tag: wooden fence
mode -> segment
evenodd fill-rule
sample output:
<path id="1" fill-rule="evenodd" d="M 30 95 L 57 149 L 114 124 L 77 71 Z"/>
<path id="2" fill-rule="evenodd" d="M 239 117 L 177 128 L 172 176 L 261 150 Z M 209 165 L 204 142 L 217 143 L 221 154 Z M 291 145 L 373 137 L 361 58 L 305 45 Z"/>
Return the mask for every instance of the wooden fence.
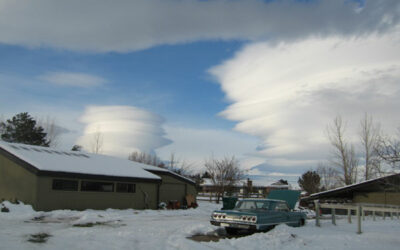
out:
<path id="1" fill-rule="evenodd" d="M 389 214 L 392 220 L 394 215 L 399 219 L 400 210 L 400 206 L 396 206 L 386 205 L 385 206 L 376 204 L 339 204 L 319 203 L 319 201 L 315 201 L 316 220 L 316 226 L 321 227 L 320 220 L 321 216 L 320 211 L 321 208 L 331 209 L 331 216 L 332 224 L 336 225 L 336 210 L 347 210 L 347 217 L 348 223 L 352 223 L 352 211 L 355 211 L 357 218 L 357 233 L 360 234 L 362 233 L 362 221 L 365 220 L 365 215 L 368 211 L 372 216 L 374 221 L 376 220 L 377 212 L 384 220 L 387 214 Z"/>

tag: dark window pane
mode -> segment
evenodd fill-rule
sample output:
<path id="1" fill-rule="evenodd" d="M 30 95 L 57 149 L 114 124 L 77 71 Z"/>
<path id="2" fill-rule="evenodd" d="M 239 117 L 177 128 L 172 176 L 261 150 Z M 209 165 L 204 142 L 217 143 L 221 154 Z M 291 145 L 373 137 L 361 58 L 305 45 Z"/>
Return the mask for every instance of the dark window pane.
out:
<path id="1" fill-rule="evenodd" d="M 78 189 L 78 181 L 69 180 L 55 179 L 53 180 L 53 184 L 52 186 L 53 190 L 57 190 L 72 191 L 77 191 Z"/>
<path id="2" fill-rule="evenodd" d="M 114 183 L 102 182 L 84 181 L 82 181 L 81 187 L 81 191 L 88 191 L 107 192 L 113 192 Z"/>
<path id="3" fill-rule="evenodd" d="M 117 183 L 117 192 L 122 192 L 135 193 L 135 184 L 125 183 Z"/>

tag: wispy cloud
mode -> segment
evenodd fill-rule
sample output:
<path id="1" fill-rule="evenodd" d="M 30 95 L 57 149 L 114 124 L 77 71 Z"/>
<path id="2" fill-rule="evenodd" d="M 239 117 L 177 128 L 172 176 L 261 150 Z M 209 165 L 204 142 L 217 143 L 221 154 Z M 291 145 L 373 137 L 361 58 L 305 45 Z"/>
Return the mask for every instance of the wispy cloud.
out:
<path id="1" fill-rule="evenodd" d="M 86 125 L 83 136 L 78 139 L 76 143 L 83 146 L 86 150 L 90 151 L 93 145 L 96 132 L 100 132 L 102 139 L 101 153 L 127 158 L 129 154 L 135 151 L 140 151 L 148 153 L 153 153 L 156 149 L 172 142 L 164 137 L 165 133 L 162 126 L 164 119 L 160 116 L 142 109 L 130 106 L 88 106 L 79 120 Z"/>
<path id="2" fill-rule="evenodd" d="M 362 6 L 356 1 L 339 0 L 335 1 L 268 1 L 248 0 L 228 1 L 222 0 L 212 1 L 138 0 L 134 1 L 126 0 L 119 1 L 95 0 L 83 1 L 79 0 L 59 1 L 47 0 L 25 1 L 3 0 L 0 4 L 0 43 L 28 46 L 46 46 L 76 50 L 105 52 L 110 51 L 131 51 L 144 49 L 163 44 L 176 44 L 200 40 L 231 39 L 255 40 L 268 38 L 277 41 L 298 39 L 314 35 L 321 36 L 332 34 L 345 35 L 350 33 L 359 35 L 384 31 L 398 24 L 400 2 L 396 0 L 383 0 L 365 1 Z"/>
<path id="3" fill-rule="evenodd" d="M 310 38 L 294 42 L 283 42 L 273 46 L 267 43 L 257 43 L 249 45 L 237 53 L 235 57 L 210 70 L 220 84 L 228 99 L 233 103 L 220 114 L 224 117 L 237 122 L 235 130 L 259 137 L 265 143 L 258 148 L 259 156 L 263 156 L 269 164 L 274 166 L 307 168 L 316 166 L 317 162 L 326 158 L 329 153 L 329 145 L 324 133 L 326 126 L 336 115 L 340 114 L 348 121 L 347 132 L 353 141 L 357 142 L 357 132 L 359 121 L 365 112 L 369 113 L 387 129 L 399 126 L 398 122 L 400 101 L 400 32 L 397 30 L 383 34 L 366 36 L 362 39 L 333 36 L 325 38 Z"/>
<path id="4" fill-rule="evenodd" d="M 168 137 L 173 139 L 173 143 L 157 150 L 157 152 L 161 158 L 168 159 L 171 153 L 175 153 L 178 157 L 182 157 L 186 162 L 191 164 L 193 168 L 197 170 L 204 170 L 204 160 L 212 156 L 217 158 L 234 156 L 239 160 L 241 160 L 241 166 L 244 168 L 249 167 L 246 152 L 251 152 L 257 144 L 258 139 L 238 132 L 218 129 L 207 129 L 167 125 L 165 128 Z"/>
<path id="5" fill-rule="evenodd" d="M 59 71 L 57 72 L 49 72 L 39 76 L 38 79 L 56 85 L 62 86 L 83 87 L 87 88 L 100 86 L 106 83 L 107 82 L 104 78 L 97 76 L 89 74 L 83 73 L 67 72 L 63 72 Z"/>

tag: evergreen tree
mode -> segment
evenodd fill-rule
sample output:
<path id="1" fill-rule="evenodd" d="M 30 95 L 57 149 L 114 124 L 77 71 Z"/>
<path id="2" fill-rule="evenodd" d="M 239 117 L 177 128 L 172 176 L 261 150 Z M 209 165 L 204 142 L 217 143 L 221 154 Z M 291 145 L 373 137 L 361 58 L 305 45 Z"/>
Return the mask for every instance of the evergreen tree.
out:
<path id="1" fill-rule="evenodd" d="M 298 183 L 301 188 L 309 194 L 319 192 L 320 182 L 320 177 L 316 171 L 308 171 L 302 175 L 300 179 L 299 177 Z"/>
<path id="2" fill-rule="evenodd" d="M 0 125 L 1 137 L 4 141 L 18 143 L 33 145 L 45 146 L 48 147 L 50 142 L 46 140 L 46 134 L 41 126 L 37 126 L 35 121 L 27 112 L 23 112 L 16 115 L 10 119 L 5 122 L 1 122 Z"/>
<path id="3" fill-rule="evenodd" d="M 72 149 L 70 150 L 73 151 L 81 151 L 82 150 L 82 146 L 78 145 L 73 145 Z"/>

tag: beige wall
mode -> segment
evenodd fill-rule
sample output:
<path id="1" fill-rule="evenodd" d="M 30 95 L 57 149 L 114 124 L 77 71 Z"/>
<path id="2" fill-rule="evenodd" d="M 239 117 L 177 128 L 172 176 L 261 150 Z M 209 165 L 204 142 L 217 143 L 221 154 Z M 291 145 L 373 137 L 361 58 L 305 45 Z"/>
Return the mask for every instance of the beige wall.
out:
<path id="1" fill-rule="evenodd" d="M 0 154 L 0 199 L 13 201 L 17 199 L 32 205 L 34 209 L 39 210 L 46 211 L 58 209 L 72 209 L 76 210 L 93 209 L 101 209 L 114 208 L 123 209 L 127 208 L 142 209 L 148 208 L 153 209 L 157 209 L 157 197 L 159 192 L 159 201 L 167 202 L 171 200 L 178 200 L 182 205 L 184 199 L 187 194 L 191 194 L 196 197 L 197 191 L 194 184 L 191 184 L 173 176 L 158 174 L 162 179 L 159 190 L 157 183 L 153 183 L 135 182 L 136 186 L 136 193 L 100 192 L 64 191 L 52 190 L 52 177 L 37 176 Z M 57 179 L 69 179 L 67 178 L 54 178 Z"/>
<path id="2" fill-rule="evenodd" d="M 400 205 L 400 192 L 371 192 L 367 193 L 355 193 L 353 198 L 353 202 L 358 203 L 366 203 L 379 204 L 396 205 Z"/>
<path id="3" fill-rule="evenodd" d="M 78 191 L 66 191 L 52 190 L 52 182 L 53 178 L 49 177 L 39 177 L 39 181 L 38 190 L 40 194 L 38 197 L 38 210 L 42 210 L 69 209 L 79 210 L 90 209 L 105 209 L 110 208 L 125 209 L 129 208 L 140 209 L 148 208 L 153 209 L 157 209 L 157 193 L 158 183 L 146 183 L 134 182 L 136 185 L 136 193 L 100 192 Z M 102 182 L 111 182 L 109 181 L 95 180 Z M 146 197 L 145 193 L 147 194 L 147 199 Z"/>
<path id="4" fill-rule="evenodd" d="M 27 204 L 31 204 L 35 209 L 36 207 L 37 176 L 0 154 L 0 200 L 2 199 L 12 201 L 19 200 Z"/>
<path id="5" fill-rule="evenodd" d="M 197 194 L 197 191 L 194 184 L 190 184 L 187 182 L 181 180 L 172 176 L 157 173 L 157 175 L 161 177 L 162 179 L 162 183 L 160 187 L 160 202 L 164 202 L 168 204 L 168 201 L 172 200 L 176 200 L 183 204 L 183 202 L 187 194 L 192 194 L 195 198 Z"/>

